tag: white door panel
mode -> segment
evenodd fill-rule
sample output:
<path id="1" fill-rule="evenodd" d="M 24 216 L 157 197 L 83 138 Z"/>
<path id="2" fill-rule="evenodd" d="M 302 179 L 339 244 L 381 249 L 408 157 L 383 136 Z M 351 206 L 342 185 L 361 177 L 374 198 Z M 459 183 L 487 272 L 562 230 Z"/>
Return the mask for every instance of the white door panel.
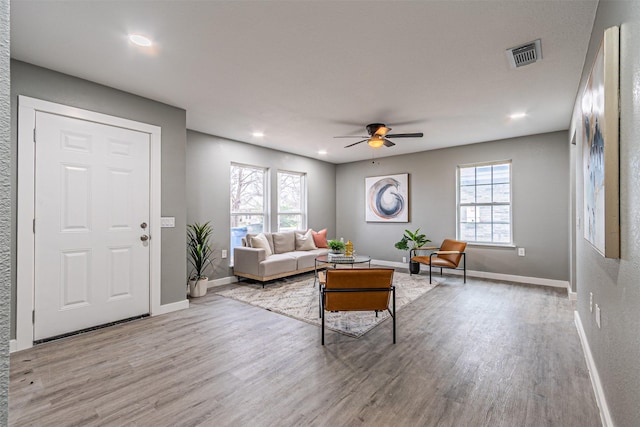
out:
<path id="1" fill-rule="evenodd" d="M 36 221 L 35 244 L 35 315 L 34 336 L 36 340 L 148 313 L 149 309 L 149 246 L 139 237 L 148 234 L 148 228 L 141 228 L 141 223 L 149 223 L 149 134 L 47 113 L 37 112 L 36 117 L 36 186 L 35 213 Z"/>

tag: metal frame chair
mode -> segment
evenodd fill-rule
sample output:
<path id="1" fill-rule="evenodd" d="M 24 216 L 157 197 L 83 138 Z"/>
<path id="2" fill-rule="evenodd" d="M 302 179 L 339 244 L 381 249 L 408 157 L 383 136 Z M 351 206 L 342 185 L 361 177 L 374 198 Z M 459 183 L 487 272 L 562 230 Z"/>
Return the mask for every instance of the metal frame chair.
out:
<path id="1" fill-rule="evenodd" d="M 466 284 L 466 253 L 464 252 L 466 248 L 466 242 L 449 239 L 445 239 L 440 248 L 426 247 L 415 248 L 410 251 L 415 255 L 411 256 L 411 261 L 418 262 L 429 266 L 429 283 L 432 283 L 432 267 L 439 267 L 442 276 L 442 268 L 459 269 L 459 265 L 462 260 L 463 279 Z M 417 251 L 423 250 L 432 250 L 437 249 L 426 256 L 417 255 Z"/>
<path id="2" fill-rule="evenodd" d="M 338 269 L 326 271 L 326 281 L 320 288 L 320 301 L 321 305 L 320 314 L 322 318 L 322 345 L 324 345 L 325 329 L 325 311 L 375 311 L 377 317 L 379 311 L 387 310 L 393 319 L 393 343 L 396 344 L 396 321 L 395 298 L 395 286 L 393 286 L 393 269 L 385 268 L 356 268 L 352 269 Z"/>

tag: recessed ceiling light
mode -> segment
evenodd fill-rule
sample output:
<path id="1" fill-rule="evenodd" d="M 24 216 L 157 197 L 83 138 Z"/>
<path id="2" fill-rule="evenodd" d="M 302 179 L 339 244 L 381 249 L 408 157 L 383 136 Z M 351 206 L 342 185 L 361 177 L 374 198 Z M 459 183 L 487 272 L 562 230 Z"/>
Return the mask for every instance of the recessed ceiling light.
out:
<path id="1" fill-rule="evenodd" d="M 264 133 L 262 132 L 254 132 L 253 131 L 252 136 L 257 137 L 259 138 L 264 137 Z"/>
<path id="2" fill-rule="evenodd" d="M 526 113 L 520 112 L 521 113 L 516 113 L 509 115 L 510 119 L 520 119 L 526 117 L 527 115 Z"/>
<path id="3" fill-rule="evenodd" d="M 318 154 L 321 155 L 326 155 L 327 153 L 327 151 L 325 150 L 322 150 L 318 151 Z"/>
<path id="4" fill-rule="evenodd" d="M 128 39 L 133 43 L 139 46 L 144 47 L 148 47 L 152 45 L 152 41 L 148 37 L 138 34 L 129 34 Z"/>

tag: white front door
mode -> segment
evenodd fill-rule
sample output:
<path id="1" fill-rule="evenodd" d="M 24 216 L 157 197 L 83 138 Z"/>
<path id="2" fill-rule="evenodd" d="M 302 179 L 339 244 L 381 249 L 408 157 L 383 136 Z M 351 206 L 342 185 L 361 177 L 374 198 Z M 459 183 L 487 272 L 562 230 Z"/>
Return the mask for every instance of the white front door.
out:
<path id="1" fill-rule="evenodd" d="M 149 313 L 149 241 L 145 240 L 149 233 L 149 156 L 150 134 L 43 112 L 36 112 L 35 211 L 35 256 L 34 339 L 37 340 Z"/>

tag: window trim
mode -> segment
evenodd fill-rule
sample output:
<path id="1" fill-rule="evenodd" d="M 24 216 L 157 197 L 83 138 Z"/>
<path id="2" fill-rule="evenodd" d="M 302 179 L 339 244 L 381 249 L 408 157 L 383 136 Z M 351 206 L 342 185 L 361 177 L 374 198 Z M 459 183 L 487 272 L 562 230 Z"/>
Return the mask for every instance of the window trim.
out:
<path id="1" fill-rule="evenodd" d="M 307 177 L 307 173 L 303 172 L 280 169 L 276 170 L 276 202 L 275 200 L 276 212 L 275 217 L 278 231 L 280 231 L 280 215 L 301 215 L 301 225 L 300 229 L 307 229 L 308 221 L 308 206 L 307 204 L 308 200 Z M 301 211 L 293 211 L 281 212 L 280 209 L 280 174 L 298 175 L 301 180 Z"/>
<path id="2" fill-rule="evenodd" d="M 242 211 L 233 212 L 231 204 L 229 207 L 229 230 L 231 231 L 232 218 L 239 216 L 254 216 L 263 215 L 263 232 L 270 232 L 271 228 L 270 187 L 270 169 L 267 167 L 235 162 L 230 162 L 229 169 L 229 177 L 231 176 L 231 172 L 234 167 L 262 170 L 264 175 L 263 183 L 263 209 L 262 213 Z M 233 248 L 231 244 L 231 236 L 229 236 L 229 266 L 234 266 Z M 229 194 L 229 204 L 231 201 L 231 194 Z M 229 182 L 229 191 L 231 191 L 231 186 Z"/>
<path id="3" fill-rule="evenodd" d="M 504 160 L 461 164 L 456 167 L 456 238 L 460 240 L 461 230 L 460 211 L 462 207 L 467 206 L 479 207 L 480 206 L 509 206 L 510 242 L 476 241 L 468 241 L 468 244 L 473 246 L 496 247 L 515 247 L 514 238 L 513 213 L 513 162 L 511 158 Z M 460 175 L 461 169 L 468 168 L 476 168 L 490 166 L 497 165 L 509 165 L 509 202 L 470 203 L 463 204 L 460 202 L 461 192 L 461 180 Z M 493 173 L 491 179 L 491 185 L 494 185 L 493 180 Z M 491 221 L 492 229 L 494 224 L 493 217 Z M 473 187 L 477 187 L 476 183 Z"/>

